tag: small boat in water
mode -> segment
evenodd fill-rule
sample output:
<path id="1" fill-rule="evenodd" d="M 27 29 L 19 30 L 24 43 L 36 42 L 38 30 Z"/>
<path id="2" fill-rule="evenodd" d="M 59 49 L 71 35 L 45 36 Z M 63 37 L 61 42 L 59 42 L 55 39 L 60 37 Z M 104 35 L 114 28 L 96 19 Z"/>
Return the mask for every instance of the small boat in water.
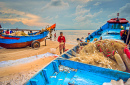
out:
<path id="1" fill-rule="evenodd" d="M 36 33 L 39 33 L 37 32 L 33 33 L 33 35 L 25 36 L 18 36 L 4 35 L 0 35 L 0 46 L 4 48 L 20 48 L 28 46 L 30 46 L 34 48 L 36 48 L 40 47 L 40 42 L 44 40 L 47 36 L 50 30 L 56 29 L 55 28 L 56 24 L 53 25 L 49 27 L 44 31 L 36 35 Z M 25 30 L 29 31 L 26 29 L 12 29 L 15 30 L 21 31 L 24 30 L 27 31 Z"/>
<path id="2" fill-rule="evenodd" d="M 101 85 L 105 82 L 111 82 L 111 80 L 115 80 L 117 81 L 121 79 L 125 82 L 130 78 L 130 73 L 116 70 L 111 69 L 107 68 L 104 68 L 88 64 L 86 64 L 74 61 L 68 60 L 71 56 L 75 57 L 76 56 L 72 53 L 75 52 L 77 52 L 78 44 L 71 49 L 67 51 L 58 58 L 57 59 L 53 61 L 40 71 L 36 74 L 28 81 L 23 85 Z M 115 22 L 114 19 L 109 20 L 108 22 L 99 29 L 94 32 L 86 38 L 86 43 L 89 39 L 90 42 L 93 42 L 95 38 L 98 40 L 100 40 L 100 38 L 105 39 L 110 39 L 121 40 L 120 32 L 121 30 L 121 26 L 123 26 L 125 30 L 130 26 L 129 22 L 125 19 L 123 17 L 123 22 L 119 20 L 122 20 L 122 18 L 120 19 L 120 17 L 118 20 L 117 18 Z"/>

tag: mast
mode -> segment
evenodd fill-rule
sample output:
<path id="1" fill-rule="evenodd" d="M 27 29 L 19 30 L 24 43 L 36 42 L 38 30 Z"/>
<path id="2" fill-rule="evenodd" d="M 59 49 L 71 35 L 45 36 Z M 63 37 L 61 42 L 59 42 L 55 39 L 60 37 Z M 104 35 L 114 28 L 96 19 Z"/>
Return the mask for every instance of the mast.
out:
<path id="1" fill-rule="evenodd" d="M 1 24 L 0 23 L 0 28 L 2 28 Z"/>
<path id="2" fill-rule="evenodd" d="M 118 19 L 119 16 L 119 13 L 117 13 L 117 21 L 119 21 L 119 17 Z"/>

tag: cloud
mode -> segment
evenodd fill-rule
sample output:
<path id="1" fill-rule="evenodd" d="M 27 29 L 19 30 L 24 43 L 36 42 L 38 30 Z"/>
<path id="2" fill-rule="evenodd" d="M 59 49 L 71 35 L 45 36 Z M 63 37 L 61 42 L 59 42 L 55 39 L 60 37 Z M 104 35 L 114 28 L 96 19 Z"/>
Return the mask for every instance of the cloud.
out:
<path id="1" fill-rule="evenodd" d="M 76 8 L 76 10 L 74 14 L 69 15 L 65 15 L 65 17 L 80 16 L 82 16 L 91 11 L 90 10 L 89 8 L 88 10 L 83 7 L 84 6 L 78 5 Z"/>
<path id="2" fill-rule="evenodd" d="M 92 14 L 90 11 L 90 9 L 86 9 L 82 6 L 78 5 L 76 8 L 76 13 L 75 11 L 76 18 L 74 19 L 73 20 L 77 27 L 74 28 L 79 29 L 79 28 L 86 29 L 93 29 L 98 28 L 104 23 L 100 22 L 98 22 L 94 23 L 96 22 L 92 20 L 95 20 L 95 16 L 96 17 L 102 13 L 103 12 L 102 9 L 99 11 Z"/>
<path id="3" fill-rule="evenodd" d="M 84 15 L 84 14 L 89 12 L 90 10 L 91 9 L 87 10 L 84 8 L 82 8 L 84 7 L 79 5 L 76 7 L 76 11 L 75 15 Z"/>
<path id="4" fill-rule="evenodd" d="M 97 2 L 93 5 L 97 6 L 101 4 L 101 2 Z"/>
<path id="5" fill-rule="evenodd" d="M 0 8 L 4 7 L 5 5 L 5 3 L 1 2 L 0 3 Z"/>
<path id="6" fill-rule="evenodd" d="M 55 18 L 56 19 L 60 16 L 56 15 Z"/>
<path id="7" fill-rule="evenodd" d="M 86 3 L 90 1 L 94 1 L 92 0 L 70 0 L 73 2 L 78 1 L 79 2 Z"/>
<path id="8" fill-rule="evenodd" d="M 124 14 L 122 15 L 129 16 L 130 18 L 130 3 L 127 3 L 126 5 L 120 8 L 119 12 L 122 13 Z"/>
<path id="9" fill-rule="evenodd" d="M 97 16 L 101 13 L 102 13 L 102 10 L 100 10 L 100 11 L 93 14 L 89 13 L 87 15 L 81 16 L 77 16 L 74 20 L 78 22 L 84 22 L 88 21 Z"/>
<path id="10" fill-rule="evenodd" d="M 58 10 L 66 9 L 65 8 L 69 7 L 69 4 L 64 2 L 63 0 L 51 0 L 51 2 L 45 5 L 42 9 L 43 10 L 45 10 L 49 8 L 58 8 L 56 9 L 55 10 L 59 9 Z"/>
<path id="11" fill-rule="evenodd" d="M 49 21 L 53 20 L 53 17 L 47 16 L 49 17 L 44 18 L 43 17 L 44 21 Z"/>
<path id="12" fill-rule="evenodd" d="M 129 12 L 130 8 L 130 3 L 127 3 L 126 5 L 122 7 L 117 11 L 116 12 L 111 14 L 111 15 L 108 16 L 108 18 L 115 18 L 118 12 L 119 14 L 120 12 L 120 16 L 118 17 L 123 17 L 129 19 L 130 21 L 130 10 Z"/>
<path id="13" fill-rule="evenodd" d="M 21 11 L 18 11 L 13 9 L 9 9 L 4 7 L 5 8 L 0 9 L 0 13 L 3 13 L 0 15 L 4 15 L 0 17 L 0 22 L 3 23 L 4 21 L 4 23 L 8 22 L 12 24 L 16 23 L 17 22 L 21 22 L 26 25 L 31 26 L 36 26 L 40 27 L 48 25 L 50 25 L 50 23 L 47 23 L 42 20 L 42 18 L 36 15 L 30 13 L 26 13 Z"/>

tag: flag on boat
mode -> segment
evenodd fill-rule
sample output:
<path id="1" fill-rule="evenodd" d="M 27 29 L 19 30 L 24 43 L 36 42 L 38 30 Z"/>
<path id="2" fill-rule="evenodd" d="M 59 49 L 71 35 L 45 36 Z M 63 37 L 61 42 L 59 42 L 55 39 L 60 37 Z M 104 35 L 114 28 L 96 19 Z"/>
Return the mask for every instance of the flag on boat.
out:
<path id="1" fill-rule="evenodd" d="M 56 23 L 52 25 L 51 28 L 54 29 L 56 27 Z"/>

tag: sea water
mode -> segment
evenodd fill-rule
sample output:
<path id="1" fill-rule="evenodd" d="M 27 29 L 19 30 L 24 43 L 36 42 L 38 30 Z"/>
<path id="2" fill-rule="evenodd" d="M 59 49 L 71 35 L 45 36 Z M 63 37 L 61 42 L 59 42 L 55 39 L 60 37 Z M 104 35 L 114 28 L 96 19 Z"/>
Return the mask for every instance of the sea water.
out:
<path id="1" fill-rule="evenodd" d="M 57 42 L 57 39 L 60 34 L 60 32 L 63 32 L 63 36 L 64 35 L 66 39 L 66 43 L 72 44 L 76 45 L 77 43 L 77 38 L 82 38 L 83 36 L 84 40 L 88 35 L 88 33 L 92 34 L 91 33 L 95 31 L 93 30 L 55 30 L 57 31 L 53 31 L 52 34 L 52 40 L 54 40 L 54 33 L 56 33 L 56 38 L 57 36 L 56 40 Z M 49 36 L 49 35 L 48 34 L 48 36 Z"/>

